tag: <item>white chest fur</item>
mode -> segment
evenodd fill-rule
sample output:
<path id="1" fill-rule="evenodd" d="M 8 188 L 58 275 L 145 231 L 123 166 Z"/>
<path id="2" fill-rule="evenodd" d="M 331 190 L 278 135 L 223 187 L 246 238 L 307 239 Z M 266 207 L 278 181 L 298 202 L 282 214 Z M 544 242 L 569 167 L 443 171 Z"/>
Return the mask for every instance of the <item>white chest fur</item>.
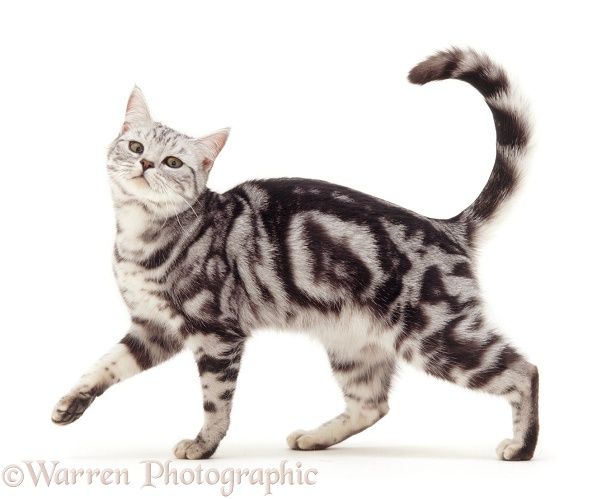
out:
<path id="1" fill-rule="evenodd" d="M 120 258 L 114 261 L 114 271 L 119 288 L 133 316 L 154 321 L 165 325 L 171 329 L 177 330 L 182 326 L 183 321 L 167 298 L 166 285 L 164 281 L 165 265 L 150 269 L 137 262 L 143 261 L 160 249 L 161 245 L 166 244 L 160 237 L 152 237 L 147 234 L 156 234 L 149 213 L 138 204 L 126 204 L 117 209 L 118 232 L 116 238 L 116 244 L 117 252 Z"/>

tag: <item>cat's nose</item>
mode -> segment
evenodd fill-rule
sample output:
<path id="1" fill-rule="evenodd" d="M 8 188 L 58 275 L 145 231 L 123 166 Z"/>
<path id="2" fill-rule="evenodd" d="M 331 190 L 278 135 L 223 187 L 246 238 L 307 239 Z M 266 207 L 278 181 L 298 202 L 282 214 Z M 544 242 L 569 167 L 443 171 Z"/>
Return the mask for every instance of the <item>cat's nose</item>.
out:
<path id="1" fill-rule="evenodd" d="M 146 159 L 141 159 L 140 162 L 142 166 L 143 172 L 145 172 L 148 168 L 152 168 L 154 167 L 154 163 Z"/>

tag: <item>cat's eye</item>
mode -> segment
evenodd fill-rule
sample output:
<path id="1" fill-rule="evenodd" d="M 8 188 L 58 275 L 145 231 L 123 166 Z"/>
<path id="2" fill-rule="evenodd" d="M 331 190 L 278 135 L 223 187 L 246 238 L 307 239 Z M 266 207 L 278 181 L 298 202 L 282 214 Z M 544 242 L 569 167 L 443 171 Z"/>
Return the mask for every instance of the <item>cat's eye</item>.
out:
<path id="1" fill-rule="evenodd" d="M 130 141 L 129 144 L 129 149 L 133 152 L 139 154 L 143 153 L 144 149 L 144 147 L 140 142 L 134 141 Z"/>
<path id="2" fill-rule="evenodd" d="M 183 164 L 183 163 L 179 158 L 171 156 L 167 157 L 163 160 L 163 163 L 172 168 L 180 168 Z"/>

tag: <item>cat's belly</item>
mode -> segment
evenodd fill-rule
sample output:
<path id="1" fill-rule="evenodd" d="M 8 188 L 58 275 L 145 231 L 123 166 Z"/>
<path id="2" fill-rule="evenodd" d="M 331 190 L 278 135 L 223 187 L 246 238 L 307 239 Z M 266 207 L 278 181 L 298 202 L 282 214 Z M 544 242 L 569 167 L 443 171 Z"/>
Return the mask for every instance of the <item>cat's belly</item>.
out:
<path id="1" fill-rule="evenodd" d="M 324 314 L 315 310 L 307 310 L 297 314 L 286 326 L 286 328 L 307 334 L 321 342 L 329 352 L 337 352 L 351 357 L 365 351 L 368 347 L 395 354 L 395 341 L 397 334 L 396 328 L 389 327 L 378 321 L 370 312 L 354 306 L 343 307 L 339 313 Z"/>

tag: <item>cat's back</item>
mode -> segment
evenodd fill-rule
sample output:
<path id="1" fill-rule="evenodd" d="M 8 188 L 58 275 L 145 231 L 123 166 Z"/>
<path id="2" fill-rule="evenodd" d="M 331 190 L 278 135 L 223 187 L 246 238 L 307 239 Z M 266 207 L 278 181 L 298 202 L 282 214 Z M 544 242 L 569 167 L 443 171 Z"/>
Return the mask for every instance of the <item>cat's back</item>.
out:
<path id="1" fill-rule="evenodd" d="M 421 252 L 433 247 L 448 254 L 467 255 L 468 249 L 462 227 L 453 220 L 440 220 L 427 217 L 377 197 L 340 185 L 320 180 L 300 178 L 274 178 L 276 179 L 252 180 L 241 184 L 229 192 L 244 198 L 259 215 L 268 233 L 280 241 L 292 238 L 299 232 L 312 233 L 322 241 L 328 232 L 335 236 L 347 235 L 346 239 L 360 239 L 364 236 L 374 239 L 382 246 L 390 246 L 392 241 L 408 252 L 414 248 Z"/>

